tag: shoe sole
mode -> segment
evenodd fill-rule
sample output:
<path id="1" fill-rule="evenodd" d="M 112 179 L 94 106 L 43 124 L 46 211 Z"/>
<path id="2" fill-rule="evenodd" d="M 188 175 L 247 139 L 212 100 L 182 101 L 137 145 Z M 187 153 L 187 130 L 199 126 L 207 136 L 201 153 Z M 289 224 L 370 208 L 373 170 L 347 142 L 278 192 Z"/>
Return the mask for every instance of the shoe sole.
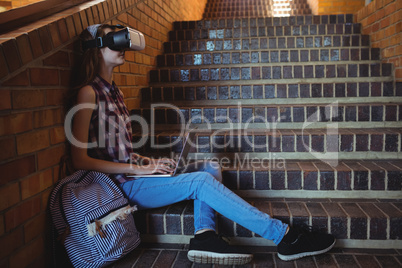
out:
<path id="1" fill-rule="evenodd" d="M 327 248 L 319 251 L 307 252 L 303 252 L 298 254 L 288 255 L 277 254 L 280 259 L 284 261 L 289 261 L 299 259 L 304 257 L 317 255 L 325 253 L 332 249 L 336 242 L 336 239 L 333 244 Z"/>
<path id="2" fill-rule="evenodd" d="M 253 256 L 252 254 L 238 254 L 234 253 L 230 254 L 224 253 L 218 253 L 205 251 L 191 250 L 190 250 L 187 255 L 189 260 L 194 263 L 207 264 L 233 265 L 242 265 L 248 263 L 252 260 Z"/>

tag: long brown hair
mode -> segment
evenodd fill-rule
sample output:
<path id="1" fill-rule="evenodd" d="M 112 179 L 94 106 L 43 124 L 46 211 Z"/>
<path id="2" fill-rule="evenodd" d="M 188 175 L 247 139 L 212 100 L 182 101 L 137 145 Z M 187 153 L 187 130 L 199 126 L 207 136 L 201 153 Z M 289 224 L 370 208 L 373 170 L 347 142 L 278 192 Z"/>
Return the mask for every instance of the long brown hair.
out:
<path id="1" fill-rule="evenodd" d="M 78 51 L 75 63 L 71 75 L 71 90 L 69 90 L 65 99 L 65 111 L 67 111 L 75 105 L 77 100 L 76 100 L 79 90 L 93 81 L 95 77 L 99 72 L 99 54 L 100 48 L 90 48 L 83 51 L 81 44 L 82 42 L 94 39 L 89 31 L 86 28 L 79 36 L 79 48 L 76 50 Z M 105 32 L 104 30 L 108 28 L 114 30 L 115 26 L 107 24 L 103 24 L 98 27 L 95 38 L 105 36 Z"/>

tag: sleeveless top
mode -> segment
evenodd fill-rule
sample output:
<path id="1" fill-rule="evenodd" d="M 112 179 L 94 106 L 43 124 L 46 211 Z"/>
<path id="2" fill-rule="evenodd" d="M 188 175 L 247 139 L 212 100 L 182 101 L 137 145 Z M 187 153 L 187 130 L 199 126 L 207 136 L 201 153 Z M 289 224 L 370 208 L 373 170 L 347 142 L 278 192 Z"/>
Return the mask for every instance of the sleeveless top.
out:
<path id="1" fill-rule="evenodd" d="M 129 112 L 124 102 L 123 97 L 115 83 L 110 84 L 98 75 L 90 84 L 94 90 L 96 95 L 96 106 L 92 114 L 89 127 L 88 146 L 88 155 L 93 158 L 109 161 L 125 163 L 129 163 L 131 154 L 133 153 L 132 144 L 132 130 Z M 123 174 L 110 174 L 110 177 L 117 183 L 122 183 L 130 180 Z"/>

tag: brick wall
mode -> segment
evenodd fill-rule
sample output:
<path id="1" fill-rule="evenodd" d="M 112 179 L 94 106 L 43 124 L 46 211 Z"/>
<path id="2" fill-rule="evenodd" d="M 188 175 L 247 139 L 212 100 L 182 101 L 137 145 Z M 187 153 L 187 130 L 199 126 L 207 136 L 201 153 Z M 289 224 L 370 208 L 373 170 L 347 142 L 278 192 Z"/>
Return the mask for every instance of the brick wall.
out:
<path id="1" fill-rule="evenodd" d="M 354 13 L 361 9 L 365 4 L 365 0 L 307 0 L 308 3 L 314 15 L 318 15 L 339 14 L 349 14 Z"/>
<path id="2" fill-rule="evenodd" d="M 0 267 L 45 267 L 51 258 L 47 256 L 49 245 L 47 238 L 46 211 L 47 200 L 53 185 L 58 179 L 58 165 L 60 158 L 65 152 L 65 139 L 63 127 L 64 116 L 62 106 L 63 96 L 69 89 L 70 76 L 77 56 L 74 49 L 78 44 L 77 35 L 90 24 L 106 22 L 125 24 L 142 31 L 146 37 L 147 47 L 142 52 L 127 52 L 127 62 L 116 70 L 115 81 L 124 92 L 129 109 L 137 107 L 139 103 L 139 89 L 148 85 L 148 74 L 156 65 L 156 55 L 162 54 L 163 42 L 167 40 L 174 21 L 201 19 L 206 0 L 150 0 L 146 1 L 132 0 L 96 0 L 68 10 L 7 34 L 0 36 L 0 197 Z"/>
<path id="3" fill-rule="evenodd" d="M 402 10 L 402 1 L 398 0 L 375 0 L 368 5 L 357 12 L 355 17 L 356 21 L 362 24 L 363 34 L 369 34 L 372 47 L 381 48 L 381 57 L 384 62 L 392 63 L 394 67 L 396 81 L 401 82 L 402 80 Z"/>

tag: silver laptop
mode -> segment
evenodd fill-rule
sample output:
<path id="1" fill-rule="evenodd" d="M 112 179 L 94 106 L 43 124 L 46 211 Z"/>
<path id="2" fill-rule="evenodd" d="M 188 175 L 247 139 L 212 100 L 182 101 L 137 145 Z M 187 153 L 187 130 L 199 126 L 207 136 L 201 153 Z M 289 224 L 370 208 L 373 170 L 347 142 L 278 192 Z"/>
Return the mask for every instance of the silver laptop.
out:
<path id="1" fill-rule="evenodd" d="M 178 171 L 180 171 L 183 166 L 184 168 L 185 160 L 191 148 L 192 143 L 189 141 L 194 141 L 194 139 L 196 132 L 192 131 L 195 129 L 191 129 L 193 130 L 190 130 L 186 133 L 184 142 L 182 150 L 179 157 L 177 161 L 177 164 L 174 171 L 172 173 L 164 174 L 150 174 L 144 175 L 132 174 L 128 174 L 125 176 L 133 178 L 152 177 L 172 177 L 176 175 Z"/>

